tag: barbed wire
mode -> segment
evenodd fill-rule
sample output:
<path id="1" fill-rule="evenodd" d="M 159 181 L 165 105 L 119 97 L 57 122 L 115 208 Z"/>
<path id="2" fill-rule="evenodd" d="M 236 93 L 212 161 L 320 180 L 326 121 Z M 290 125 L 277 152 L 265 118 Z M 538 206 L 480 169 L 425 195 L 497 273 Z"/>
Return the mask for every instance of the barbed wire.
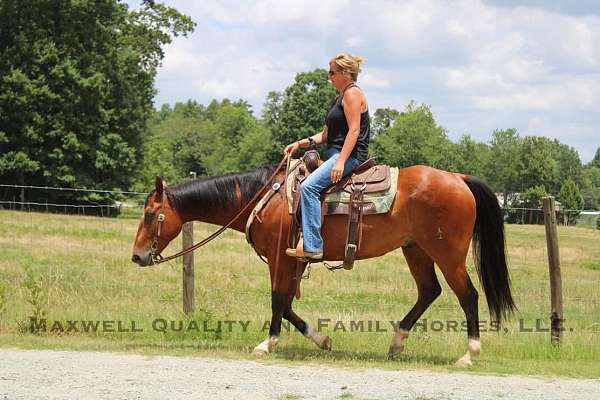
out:
<path id="1" fill-rule="evenodd" d="M 102 193 L 121 194 L 144 195 L 148 195 L 148 192 L 122 191 L 98 189 L 78 188 L 53 187 L 43 186 L 18 185 L 6 184 L 0 184 L 0 187 L 15 188 L 31 189 L 46 190 L 69 191 L 80 192 L 93 192 Z"/>
<path id="2" fill-rule="evenodd" d="M 9 204 L 14 207 L 21 206 L 54 207 L 85 210 L 86 208 L 91 209 L 117 209 L 126 208 L 133 209 L 140 208 L 142 206 L 118 202 L 114 204 L 68 204 L 46 203 L 30 201 L 4 201 L 0 200 L 0 204 Z M 388 309 L 397 309 L 401 304 L 392 302 L 388 299 L 382 302 L 358 301 L 330 298 L 332 299 L 319 299 L 318 302 L 339 307 L 347 308 L 344 312 L 364 312 L 360 308 L 368 307 Z M 109 193 L 111 194 L 143 196 L 149 194 L 144 192 L 107 190 L 103 189 L 75 188 L 56 187 L 25 185 L 20 185 L 0 184 L 0 188 L 5 188 L 54 191 Z M 543 208 L 515 207 L 502 207 L 503 212 L 518 211 L 543 212 Z M 436 310 L 453 311 L 457 310 L 454 305 L 440 304 L 435 306 Z M 244 295 L 253 296 L 257 294 L 253 291 L 241 290 L 236 292 L 237 295 Z M 564 295 L 565 299 L 575 302 L 582 298 L 576 295 L 570 297 L 566 292 Z M 582 210 L 561 209 L 561 213 L 582 212 Z M 570 277 L 570 282 L 587 282 L 587 280 L 574 278 Z M 307 300 L 304 304 L 307 306 L 314 306 L 316 301 Z M 547 280 L 542 279 L 532 281 L 542 284 L 547 284 Z M 156 287 L 156 285 L 147 285 L 143 284 L 135 286 L 142 287 Z M 600 213 L 596 211 L 588 211 L 586 212 Z M 173 265 L 172 268 L 178 268 L 178 266 Z"/>
<path id="3" fill-rule="evenodd" d="M 22 185 L 6 184 L 0 184 L 0 187 L 10 188 L 46 190 L 64 191 L 83 192 L 112 193 L 110 194 L 127 194 L 144 196 L 149 194 L 149 192 L 123 191 L 117 190 L 94 189 L 82 188 L 51 187 L 45 186 Z M 7 203 L 23 205 L 44 205 L 66 207 L 79 207 L 83 206 L 88 207 L 94 207 L 90 205 L 52 204 L 29 202 L 5 201 L 4 202 L 0 201 L 0 203 Z M 543 211 L 543 208 L 513 207 L 500 207 L 504 211 Z M 578 212 L 581 213 L 590 213 L 594 214 L 596 213 L 600 214 L 600 211 L 593 210 L 560 209 L 559 212 L 572 213 Z M 96 207 L 107 207 L 107 205 L 101 206 L 100 205 Z"/>
<path id="4" fill-rule="evenodd" d="M 543 208 L 536 208 L 514 207 L 503 207 L 501 208 L 502 210 L 511 211 L 515 210 L 518 211 L 543 211 Z M 577 212 L 581 213 L 583 212 L 592 213 L 596 213 L 600 214 L 600 211 L 594 210 L 587 210 L 567 209 L 561 209 L 557 211 L 564 212 Z"/>
<path id="5" fill-rule="evenodd" d="M 118 209 L 123 208 L 140 208 L 142 207 L 122 203 L 118 205 L 110 204 L 101 205 L 77 204 L 60 204 L 50 203 L 28 202 L 6 201 L 0 201 L 0 204 L 26 205 L 37 206 L 63 207 L 74 208 L 114 208 Z"/>
<path id="6" fill-rule="evenodd" d="M 0 204 L 26 205 L 39 206 L 68 207 L 77 207 L 100 208 L 100 207 L 104 208 L 108 207 L 115 208 L 139 208 L 141 207 L 121 202 L 117 205 L 113 204 L 98 205 L 82 204 L 60 204 L 50 203 L 28 202 L 23 202 L 14 200 L 16 201 L 0 201 Z M 544 210 L 540 208 L 528 208 L 511 207 L 507 208 L 502 208 L 503 211 L 537 211 L 541 212 Z M 600 211 L 592 210 L 583 210 L 563 209 L 559 212 L 568 213 L 587 213 L 596 214 L 600 215 Z"/>

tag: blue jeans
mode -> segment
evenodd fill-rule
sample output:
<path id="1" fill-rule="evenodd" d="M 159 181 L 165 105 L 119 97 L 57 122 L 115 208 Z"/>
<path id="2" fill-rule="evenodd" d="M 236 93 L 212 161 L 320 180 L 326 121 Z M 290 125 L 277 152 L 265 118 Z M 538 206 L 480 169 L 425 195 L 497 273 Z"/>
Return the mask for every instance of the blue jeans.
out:
<path id="1" fill-rule="evenodd" d="M 304 240 L 304 250 L 311 252 L 322 252 L 323 248 L 323 240 L 321 236 L 321 206 L 320 195 L 323 190 L 332 184 L 331 177 L 331 171 L 335 163 L 339 157 L 340 151 L 336 149 L 330 148 L 326 152 L 327 160 L 313 172 L 306 179 L 301 185 L 301 196 L 300 200 L 302 229 Z M 355 158 L 350 156 L 344 165 L 343 176 L 347 176 L 352 170 L 361 163 Z"/>

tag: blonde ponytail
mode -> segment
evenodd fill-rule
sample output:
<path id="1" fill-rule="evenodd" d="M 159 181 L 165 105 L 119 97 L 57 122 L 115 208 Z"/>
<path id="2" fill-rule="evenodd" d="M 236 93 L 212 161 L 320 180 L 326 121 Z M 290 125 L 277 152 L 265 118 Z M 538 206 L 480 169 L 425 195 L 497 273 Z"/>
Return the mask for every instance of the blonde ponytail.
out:
<path id="1" fill-rule="evenodd" d="M 357 55 L 353 55 L 349 53 L 338 53 L 331 61 L 335 63 L 343 74 L 348 75 L 352 81 L 356 82 L 359 72 L 361 72 L 360 65 L 366 60 L 362 57 Z"/>

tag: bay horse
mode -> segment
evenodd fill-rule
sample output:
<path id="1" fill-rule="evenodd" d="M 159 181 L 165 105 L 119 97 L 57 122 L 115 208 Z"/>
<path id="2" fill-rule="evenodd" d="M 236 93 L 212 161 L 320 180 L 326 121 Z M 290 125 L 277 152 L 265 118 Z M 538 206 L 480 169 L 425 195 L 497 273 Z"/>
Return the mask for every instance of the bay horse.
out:
<path id="1" fill-rule="evenodd" d="M 511 293 L 511 284 L 506 262 L 503 217 L 497 198 L 490 187 L 475 177 L 443 171 L 425 166 L 412 166 L 399 170 L 396 197 L 388 214 L 364 215 L 361 245 L 356 258 L 363 259 L 380 256 L 401 247 L 418 290 L 418 297 L 413 307 L 395 327 L 388 354 L 390 358 L 401 352 L 413 326 L 442 291 L 433 264 L 438 266 L 464 311 L 467 325 L 467 352 L 455 363 L 461 366 L 470 365 L 481 349 L 478 310 L 478 294 L 466 270 L 466 260 L 471 240 L 477 272 L 486 296 L 491 318 L 498 323 L 510 316 L 516 308 Z M 159 254 L 180 232 L 185 221 L 199 221 L 224 226 L 245 207 L 249 206 L 229 228 L 245 232 L 245 225 L 259 191 L 267 192 L 266 181 L 273 174 L 281 182 L 285 173 L 271 166 L 254 170 L 185 182 L 170 188 L 157 176 L 154 191 L 148 195 L 134 242 L 132 261 L 141 266 L 153 265 L 154 254 Z M 266 354 L 273 351 L 279 340 L 282 318 L 286 319 L 300 332 L 324 350 L 331 350 L 331 338 L 321 334 L 296 314 L 292 308 L 293 296 L 298 294 L 302 275 L 307 265 L 285 255 L 285 240 L 282 246 L 276 245 L 280 231 L 286 233 L 291 221 L 283 195 L 274 195 L 251 227 L 250 233 L 257 252 L 267 260 L 270 272 L 272 317 L 268 337 L 254 348 L 255 354 Z M 347 217 L 339 215 L 326 216 L 322 228 L 324 260 L 343 260 Z"/>

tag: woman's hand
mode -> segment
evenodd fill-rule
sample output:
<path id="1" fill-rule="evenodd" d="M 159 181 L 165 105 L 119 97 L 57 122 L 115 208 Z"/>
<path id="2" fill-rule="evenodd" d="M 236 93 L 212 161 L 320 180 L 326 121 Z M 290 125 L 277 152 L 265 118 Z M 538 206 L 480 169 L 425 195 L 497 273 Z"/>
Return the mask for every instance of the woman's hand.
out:
<path id="1" fill-rule="evenodd" d="M 331 180 L 334 184 L 338 182 L 342 179 L 344 167 L 345 162 L 340 159 L 338 159 L 335 163 L 331 171 Z"/>
<path id="2" fill-rule="evenodd" d="M 283 149 L 283 154 L 292 154 L 301 147 L 298 141 L 295 142 L 290 144 L 286 146 L 284 150 Z"/>

